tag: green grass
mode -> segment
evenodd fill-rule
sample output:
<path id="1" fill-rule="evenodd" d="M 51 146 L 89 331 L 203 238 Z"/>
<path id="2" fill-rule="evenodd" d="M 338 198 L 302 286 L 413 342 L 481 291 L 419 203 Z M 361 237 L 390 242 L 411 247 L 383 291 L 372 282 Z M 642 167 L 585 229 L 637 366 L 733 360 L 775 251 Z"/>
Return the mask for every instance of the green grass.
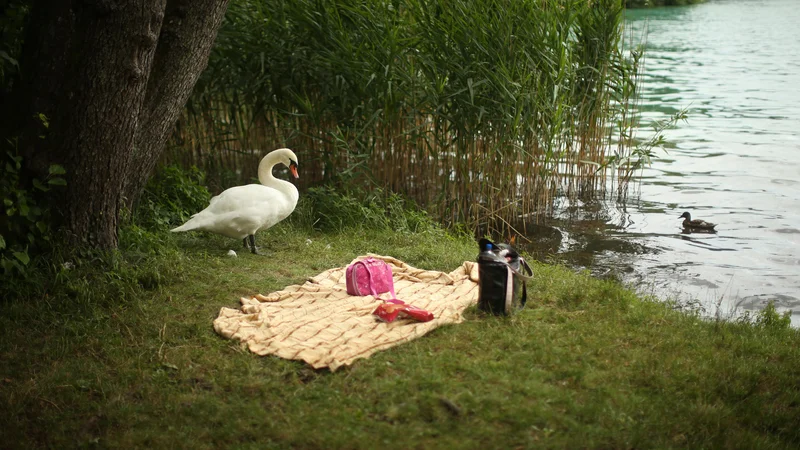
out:
<path id="1" fill-rule="evenodd" d="M 476 256 L 472 241 L 433 231 L 418 233 L 345 229 L 320 233 L 289 222 L 259 235 L 260 244 L 273 252 L 268 258 L 240 252 L 238 241 L 201 234 L 170 235 L 128 229 L 123 239 L 125 250 L 103 275 L 81 265 L 62 273 L 60 282 L 0 305 L 0 441 L 3 447 L 223 448 L 796 448 L 800 441 L 800 335 L 793 329 L 706 321 L 639 298 L 619 285 L 560 267 L 536 264 L 527 308 L 511 319 L 487 317 L 472 309 L 463 324 L 442 327 L 418 340 L 374 355 L 335 372 L 313 370 L 300 362 L 256 356 L 215 334 L 211 324 L 221 307 L 237 307 L 240 296 L 277 290 L 370 251 L 395 256 L 418 267 L 447 271 Z M 224 256 L 230 247 L 239 251 L 237 259 Z"/>
<path id="2" fill-rule="evenodd" d="M 627 8 L 656 7 L 665 6 L 680 6 L 691 5 L 705 2 L 705 0 L 626 0 L 625 3 Z"/>

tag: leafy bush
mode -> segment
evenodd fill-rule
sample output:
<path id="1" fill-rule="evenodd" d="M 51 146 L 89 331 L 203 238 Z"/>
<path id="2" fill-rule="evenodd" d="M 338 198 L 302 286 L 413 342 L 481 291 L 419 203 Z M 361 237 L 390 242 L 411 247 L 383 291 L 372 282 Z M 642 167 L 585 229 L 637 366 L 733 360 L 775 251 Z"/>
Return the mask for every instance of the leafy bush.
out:
<path id="1" fill-rule="evenodd" d="M 19 65 L 18 58 L 23 44 L 24 30 L 25 25 L 32 2 L 25 0 L 8 0 L 0 13 L 0 99 L 4 96 L 7 91 L 10 91 L 14 77 L 19 72 Z"/>
<path id="2" fill-rule="evenodd" d="M 759 328 L 779 330 L 791 328 L 791 312 L 787 311 L 782 314 L 777 312 L 773 301 L 770 301 L 766 307 L 755 315 L 753 319 L 753 324 Z"/>
<path id="3" fill-rule="evenodd" d="M 769 301 L 765 308 L 756 312 L 746 311 L 735 319 L 737 323 L 754 327 L 756 329 L 767 331 L 778 331 L 791 329 L 791 311 L 787 311 L 783 313 L 777 312 L 773 301 Z"/>
<path id="4" fill-rule="evenodd" d="M 194 166 L 189 170 L 184 170 L 176 166 L 166 166 L 159 169 L 155 176 L 150 179 L 147 185 L 134 215 L 134 222 L 145 228 L 163 229 L 173 225 L 179 224 L 186 220 L 193 214 L 198 212 L 206 207 L 210 198 L 210 193 L 204 185 L 205 175 Z"/>
<path id="5" fill-rule="evenodd" d="M 31 255 L 35 250 L 43 251 L 51 246 L 51 213 L 48 203 L 48 194 L 52 188 L 65 185 L 65 180 L 61 177 L 65 172 L 60 165 L 51 165 L 46 179 L 32 178 L 28 184 L 22 174 L 22 158 L 13 151 L 6 151 L 2 158 L 2 169 L 3 175 L 0 179 L 0 195 L 3 199 L 2 210 L 0 214 L 0 266 L 4 275 L 23 275 L 31 260 Z"/>
<path id="6" fill-rule="evenodd" d="M 337 231 L 350 228 L 361 229 L 385 229 L 397 231 L 420 232 L 430 231 L 438 228 L 430 217 L 414 203 L 395 193 L 388 193 L 379 189 L 370 192 L 362 191 L 341 192 L 329 187 L 314 187 L 302 195 L 300 202 L 290 220 L 299 225 L 322 231 Z"/>

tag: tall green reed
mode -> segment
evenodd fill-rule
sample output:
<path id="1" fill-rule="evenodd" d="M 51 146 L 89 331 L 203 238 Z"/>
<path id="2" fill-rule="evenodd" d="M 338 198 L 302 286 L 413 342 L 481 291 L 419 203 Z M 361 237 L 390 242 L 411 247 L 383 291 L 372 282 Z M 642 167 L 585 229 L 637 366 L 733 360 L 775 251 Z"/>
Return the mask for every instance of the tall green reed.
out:
<path id="1" fill-rule="evenodd" d="M 180 123 L 167 161 L 202 165 L 221 187 L 229 181 L 253 178 L 258 160 L 269 149 L 285 146 L 295 149 L 303 165 L 302 187 L 325 183 L 376 186 L 408 195 L 446 223 L 463 223 L 505 231 L 522 218 L 529 221 L 551 210 L 556 195 L 585 196 L 604 193 L 615 174 L 608 164 L 609 154 L 628 151 L 625 140 L 616 135 L 630 113 L 624 94 L 630 94 L 631 66 L 620 48 L 623 8 L 619 0 L 481 0 L 427 1 L 239 0 L 232 3 L 211 58 Z"/>

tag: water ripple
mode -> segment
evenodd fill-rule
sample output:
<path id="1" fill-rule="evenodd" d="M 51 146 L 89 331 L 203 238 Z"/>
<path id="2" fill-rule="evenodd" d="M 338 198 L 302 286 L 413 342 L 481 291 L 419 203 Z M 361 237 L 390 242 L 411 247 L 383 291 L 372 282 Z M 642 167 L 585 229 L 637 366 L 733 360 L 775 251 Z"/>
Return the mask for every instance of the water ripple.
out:
<path id="1" fill-rule="evenodd" d="M 637 244 L 660 250 L 658 254 L 637 251 L 632 278 L 674 297 L 676 290 L 712 305 L 724 298 L 723 308 L 760 309 L 771 299 L 781 308 L 796 308 L 792 324 L 800 327 L 800 277 L 793 276 L 800 262 L 800 195 L 800 71 L 800 8 L 795 0 L 720 0 L 687 7 L 658 8 L 627 11 L 628 26 L 633 37 L 648 29 L 641 104 L 644 111 L 639 138 L 650 134 L 649 122 L 689 107 L 689 120 L 664 135 L 672 144 L 667 158 L 654 160 L 653 167 L 643 171 L 637 202 L 619 207 L 637 219 L 613 239 L 636 239 Z M 676 218 L 684 209 L 711 222 L 721 222 L 716 235 L 674 234 L 679 224 Z M 619 257 L 599 255 L 596 264 L 613 263 Z"/>

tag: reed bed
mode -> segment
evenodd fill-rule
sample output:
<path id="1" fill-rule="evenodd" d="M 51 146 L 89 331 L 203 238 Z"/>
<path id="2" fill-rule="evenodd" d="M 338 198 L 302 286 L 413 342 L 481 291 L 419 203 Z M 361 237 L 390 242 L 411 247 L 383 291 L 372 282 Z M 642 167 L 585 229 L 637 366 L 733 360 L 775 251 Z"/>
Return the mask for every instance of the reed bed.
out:
<path id="1" fill-rule="evenodd" d="M 301 188 L 330 183 L 343 187 L 374 186 L 409 196 L 446 224 L 457 223 L 503 231 L 520 222 L 530 222 L 551 211 L 555 197 L 605 195 L 619 172 L 608 164 L 629 157 L 630 98 L 635 89 L 634 62 L 621 48 L 623 6 L 619 0 L 477 0 L 431 1 L 235 0 L 231 5 L 208 66 L 177 127 L 164 161 L 202 167 L 219 188 L 254 177 L 258 160 L 269 149 L 285 146 L 293 148 L 302 162 Z"/>

